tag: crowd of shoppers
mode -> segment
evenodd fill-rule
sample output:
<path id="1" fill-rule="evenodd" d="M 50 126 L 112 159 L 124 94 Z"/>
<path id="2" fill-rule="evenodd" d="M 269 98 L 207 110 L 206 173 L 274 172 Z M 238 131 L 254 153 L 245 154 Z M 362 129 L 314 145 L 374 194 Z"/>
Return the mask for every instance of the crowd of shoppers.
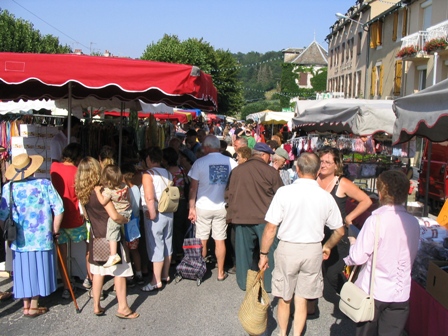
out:
<path id="1" fill-rule="evenodd" d="M 83 157 L 79 144 L 71 143 L 62 150 L 59 160 L 54 159 L 51 169 L 51 181 L 31 178 L 42 162 L 42 157 L 23 154 L 15 157 L 5 176 L 10 182 L 4 185 L 0 213 L 0 225 L 4 222 L 10 211 L 17 222 L 17 239 L 10 244 L 14 255 L 14 297 L 23 299 L 23 314 L 27 317 L 34 317 L 45 313 L 49 309 L 38 306 L 38 298 L 56 291 L 56 271 L 54 267 L 54 242 L 60 246 L 63 262 L 67 257 L 67 243 L 86 241 L 87 275 L 83 283 L 93 300 L 93 313 L 99 316 L 105 313 L 102 303 L 104 276 L 113 276 L 118 304 L 116 316 L 125 319 L 136 319 L 140 314 L 131 310 L 127 302 L 126 287 L 140 284 L 143 292 L 160 290 L 170 283 L 170 267 L 181 261 L 183 239 L 190 225 L 194 225 L 196 237 L 202 241 L 202 255 L 205 260 L 216 257 L 217 281 L 223 281 L 235 272 L 237 284 L 242 290 L 246 290 L 246 276 L 249 269 L 264 270 L 265 289 L 278 298 L 278 322 L 281 335 L 286 335 L 292 302 L 295 306 L 293 327 L 295 335 L 301 335 L 308 315 L 316 309 L 316 299 L 322 296 L 325 277 L 332 288 L 339 293 L 344 280 L 341 276 L 344 265 L 367 264 L 358 277 L 357 284 L 364 290 L 368 289 L 375 225 L 381 225 L 375 288 L 390 288 L 375 293 L 376 312 L 374 321 L 357 325 L 357 333 L 363 335 L 402 330 L 407 316 L 410 285 L 410 271 L 417 249 L 419 229 L 415 219 L 402 206 L 410 184 L 401 172 L 383 172 L 378 179 L 379 198 L 382 206 L 368 218 L 357 239 L 348 236 L 348 229 L 355 219 L 372 207 L 370 197 L 342 174 L 342 157 L 338 150 L 327 146 L 318 153 L 302 153 L 294 163 L 283 145 L 290 133 L 287 128 L 267 139 L 266 132 L 251 125 L 212 125 L 210 134 L 201 128 L 186 130 L 184 138 L 173 137 L 166 148 L 150 147 L 139 152 L 139 165 L 117 166 L 115 149 L 106 145 L 101 149 L 98 158 Z M 171 183 L 181 191 L 177 212 L 158 212 L 158 204 L 163 190 Z M 111 247 L 113 262 L 98 262 L 92 240 L 110 237 L 111 222 L 116 230 Z M 142 237 L 127 242 L 123 233 L 129 219 L 137 219 Z M 346 202 L 350 198 L 358 203 L 352 212 L 346 214 Z M 69 298 L 68 283 L 64 280 L 63 298 Z M 25 268 L 36 269 L 32 277 L 24 277 Z M 150 268 L 153 272 L 145 284 L 144 275 Z M 36 211 L 42 214 L 37 222 Z M 393 272 L 400 265 L 400 272 Z M 222 141 L 215 134 L 222 135 Z"/>

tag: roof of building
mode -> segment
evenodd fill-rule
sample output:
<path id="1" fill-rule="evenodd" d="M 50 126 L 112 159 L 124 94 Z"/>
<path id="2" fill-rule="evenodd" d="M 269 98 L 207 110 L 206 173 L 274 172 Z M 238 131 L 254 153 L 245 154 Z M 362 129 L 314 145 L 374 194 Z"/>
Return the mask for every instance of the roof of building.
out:
<path id="1" fill-rule="evenodd" d="M 328 65 L 327 56 L 328 58 L 328 53 L 318 42 L 314 40 L 305 50 L 288 63 L 294 63 L 299 65 L 303 65 L 326 66 Z"/>

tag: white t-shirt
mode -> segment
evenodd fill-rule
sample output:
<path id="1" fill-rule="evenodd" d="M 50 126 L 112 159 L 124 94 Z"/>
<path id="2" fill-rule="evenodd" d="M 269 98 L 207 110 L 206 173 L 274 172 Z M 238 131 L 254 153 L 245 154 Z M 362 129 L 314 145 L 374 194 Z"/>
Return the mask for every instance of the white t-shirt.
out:
<path id="1" fill-rule="evenodd" d="M 51 160 L 61 161 L 62 157 L 62 152 L 64 148 L 68 145 L 67 140 L 67 136 L 62 132 L 64 131 L 60 131 L 51 139 L 50 144 L 50 152 Z M 76 137 L 71 136 L 71 142 L 77 142 L 77 141 Z"/>
<path id="2" fill-rule="evenodd" d="M 220 153 L 214 152 L 196 160 L 188 174 L 189 177 L 197 181 L 198 181 L 198 189 L 196 201 L 196 207 L 201 209 L 210 210 L 216 210 L 223 209 L 225 205 L 224 197 L 225 189 L 231 170 L 237 166 L 237 164 L 232 158 L 225 156 Z"/>
<path id="3" fill-rule="evenodd" d="M 314 243 L 321 242 L 324 237 L 324 225 L 328 226 L 332 230 L 342 227 L 342 218 L 337 205 L 332 195 L 320 187 L 316 181 L 311 179 L 302 178 L 297 180 L 292 184 L 278 189 L 271 203 L 265 218 L 267 222 L 279 226 L 277 237 L 281 240 L 294 243 Z"/>

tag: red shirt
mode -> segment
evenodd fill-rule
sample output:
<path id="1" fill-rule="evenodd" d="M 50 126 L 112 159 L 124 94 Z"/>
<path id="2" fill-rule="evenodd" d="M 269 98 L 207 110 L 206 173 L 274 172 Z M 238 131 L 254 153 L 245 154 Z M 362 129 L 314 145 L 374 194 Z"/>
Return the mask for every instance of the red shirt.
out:
<path id="1" fill-rule="evenodd" d="M 77 167 L 73 165 L 68 165 L 58 162 L 53 162 L 50 170 L 51 180 L 53 185 L 63 200 L 64 210 L 64 214 L 61 226 L 63 228 L 76 228 L 82 226 L 84 221 L 79 210 L 79 203 L 75 191 L 75 176 L 77 171 Z"/>

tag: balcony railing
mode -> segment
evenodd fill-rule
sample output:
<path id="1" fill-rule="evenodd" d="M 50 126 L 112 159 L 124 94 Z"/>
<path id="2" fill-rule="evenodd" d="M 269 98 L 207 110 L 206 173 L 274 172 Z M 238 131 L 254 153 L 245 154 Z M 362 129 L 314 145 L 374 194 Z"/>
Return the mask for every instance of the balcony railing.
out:
<path id="1" fill-rule="evenodd" d="M 413 46 L 418 50 L 423 50 L 423 48 L 425 44 L 428 39 L 428 31 L 419 31 L 417 32 L 412 34 L 404 37 L 401 39 L 402 43 L 401 49 L 402 48 Z"/>
<path id="2" fill-rule="evenodd" d="M 440 38 L 444 38 L 446 39 L 448 35 L 448 20 L 447 20 L 428 28 L 427 30 L 428 36 L 427 35 L 428 40 L 436 39 Z"/>

